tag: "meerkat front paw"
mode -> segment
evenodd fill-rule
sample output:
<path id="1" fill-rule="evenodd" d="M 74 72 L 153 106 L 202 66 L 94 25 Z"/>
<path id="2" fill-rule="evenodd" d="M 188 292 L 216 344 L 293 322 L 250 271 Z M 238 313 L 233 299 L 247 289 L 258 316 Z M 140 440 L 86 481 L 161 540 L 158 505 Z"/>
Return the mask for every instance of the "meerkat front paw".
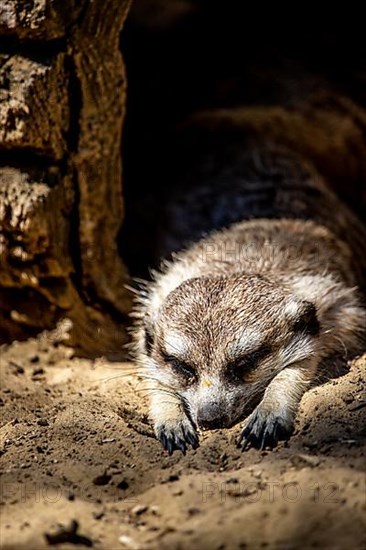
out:
<path id="1" fill-rule="evenodd" d="M 237 445 L 243 451 L 250 445 L 257 448 L 263 449 L 267 446 L 274 447 L 280 439 L 287 439 L 290 435 L 293 429 L 293 420 L 292 415 L 285 411 L 277 412 L 270 411 L 265 407 L 259 405 L 250 416 L 237 441 Z"/>
<path id="2" fill-rule="evenodd" d="M 199 439 L 196 430 L 188 418 L 183 418 L 177 421 L 167 421 L 159 423 L 155 426 L 155 434 L 162 444 L 165 450 L 167 450 L 170 456 L 176 450 L 180 450 L 185 456 L 189 444 L 194 449 L 199 448 Z"/>

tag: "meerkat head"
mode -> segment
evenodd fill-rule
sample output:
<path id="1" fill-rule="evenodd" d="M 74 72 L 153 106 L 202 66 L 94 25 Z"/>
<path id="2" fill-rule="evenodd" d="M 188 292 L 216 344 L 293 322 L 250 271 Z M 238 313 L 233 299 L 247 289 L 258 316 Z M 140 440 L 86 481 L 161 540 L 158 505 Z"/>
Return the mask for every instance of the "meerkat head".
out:
<path id="1" fill-rule="evenodd" d="M 170 293 L 152 319 L 147 319 L 145 327 L 144 351 L 152 376 L 179 396 L 189 417 L 202 429 L 229 427 L 239 421 L 260 401 L 267 386 L 281 370 L 295 363 L 305 368 L 316 352 L 319 326 L 314 305 L 297 298 L 280 286 L 258 275 L 241 275 L 225 277 L 199 277 L 185 281 Z"/>

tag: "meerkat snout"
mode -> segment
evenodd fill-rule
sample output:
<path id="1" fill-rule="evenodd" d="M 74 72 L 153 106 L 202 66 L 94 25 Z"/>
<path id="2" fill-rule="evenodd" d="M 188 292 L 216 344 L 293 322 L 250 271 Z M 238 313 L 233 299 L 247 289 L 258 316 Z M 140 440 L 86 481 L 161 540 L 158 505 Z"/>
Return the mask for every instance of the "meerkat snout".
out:
<path id="1" fill-rule="evenodd" d="M 223 428 L 227 427 L 229 423 L 229 417 L 226 415 L 224 407 L 218 403 L 213 401 L 199 406 L 197 412 L 197 423 L 199 427 L 205 430 L 209 430 Z"/>

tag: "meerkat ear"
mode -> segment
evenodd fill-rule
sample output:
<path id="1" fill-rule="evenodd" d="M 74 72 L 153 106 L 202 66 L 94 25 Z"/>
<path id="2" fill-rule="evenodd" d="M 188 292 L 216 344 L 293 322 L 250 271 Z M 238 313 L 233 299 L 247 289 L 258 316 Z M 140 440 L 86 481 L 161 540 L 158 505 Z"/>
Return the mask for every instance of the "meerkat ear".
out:
<path id="1" fill-rule="evenodd" d="M 297 332 L 302 332 L 314 336 L 318 335 L 320 330 L 320 326 L 317 315 L 317 311 L 315 306 L 312 302 L 306 301 L 302 301 L 298 313 L 297 317 L 294 324 L 294 330 Z"/>

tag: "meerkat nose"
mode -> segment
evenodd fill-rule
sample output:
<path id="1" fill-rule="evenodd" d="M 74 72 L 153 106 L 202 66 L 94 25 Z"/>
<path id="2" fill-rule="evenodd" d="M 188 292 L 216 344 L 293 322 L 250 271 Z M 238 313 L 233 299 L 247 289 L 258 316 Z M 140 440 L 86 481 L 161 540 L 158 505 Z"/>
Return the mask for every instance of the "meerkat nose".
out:
<path id="1" fill-rule="evenodd" d="M 227 426 L 229 419 L 222 407 L 216 402 L 212 402 L 200 406 L 197 413 L 197 421 L 199 426 L 203 429 L 208 429 L 206 430 L 223 428 Z"/>

